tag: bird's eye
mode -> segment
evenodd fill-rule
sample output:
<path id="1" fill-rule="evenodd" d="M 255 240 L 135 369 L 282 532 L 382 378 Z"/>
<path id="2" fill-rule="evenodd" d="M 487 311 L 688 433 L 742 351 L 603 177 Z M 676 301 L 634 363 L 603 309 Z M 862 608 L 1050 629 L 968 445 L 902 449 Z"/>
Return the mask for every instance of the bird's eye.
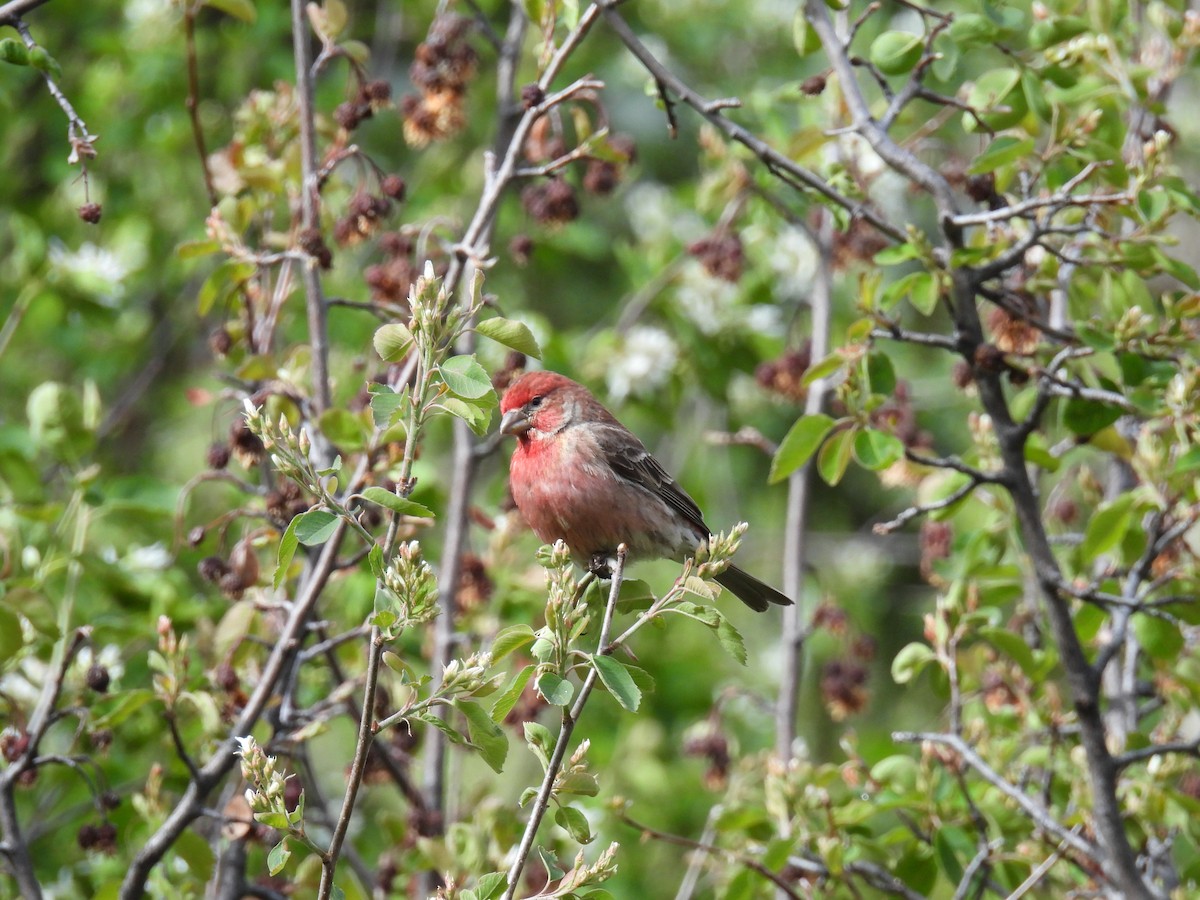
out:
<path id="1" fill-rule="evenodd" d="M 527 406 L 531 409 L 537 409 L 542 404 L 544 397 L 540 395 L 534 397 L 528 402 Z"/>

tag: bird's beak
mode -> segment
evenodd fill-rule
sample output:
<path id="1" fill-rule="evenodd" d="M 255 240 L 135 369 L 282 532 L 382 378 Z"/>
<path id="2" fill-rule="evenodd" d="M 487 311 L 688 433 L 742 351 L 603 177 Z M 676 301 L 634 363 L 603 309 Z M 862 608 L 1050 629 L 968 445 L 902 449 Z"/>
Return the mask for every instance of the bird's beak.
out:
<path id="1" fill-rule="evenodd" d="M 531 421 L 525 416 L 523 408 L 516 408 L 511 410 L 503 415 L 500 425 L 500 433 L 507 435 L 519 435 L 524 433 L 529 430 L 531 426 Z"/>

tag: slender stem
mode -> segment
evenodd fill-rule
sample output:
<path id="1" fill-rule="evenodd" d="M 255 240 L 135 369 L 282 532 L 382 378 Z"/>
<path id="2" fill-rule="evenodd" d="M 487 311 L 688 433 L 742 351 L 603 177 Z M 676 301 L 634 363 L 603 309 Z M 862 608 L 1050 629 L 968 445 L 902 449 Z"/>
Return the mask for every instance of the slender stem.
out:
<path id="1" fill-rule="evenodd" d="M 783 672 L 776 704 L 776 753 L 781 760 L 791 760 L 797 727 L 797 705 L 803 666 L 803 647 L 805 639 L 804 574 L 808 552 L 807 522 L 811 495 L 811 477 L 812 465 L 811 460 L 790 476 L 785 531 L 783 592 L 793 599 L 794 605 L 783 609 Z M 826 213 L 822 218 L 818 232 L 812 235 L 816 240 L 819 263 L 811 297 L 811 359 L 823 359 L 829 352 L 832 297 L 832 256 L 833 216 Z M 827 391 L 827 381 L 820 379 L 810 387 L 805 403 L 805 416 L 821 412 Z"/>
<path id="2" fill-rule="evenodd" d="M 598 669 L 593 665 L 589 669 L 578 695 L 569 712 L 564 708 L 560 731 L 515 858 L 509 870 L 504 900 L 513 900 L 522 872 L 527 862 L 539 827 L 548 808 L 556 779 L 566 753 L 572 733 L 598 677 Z M 608 655 L 612 648 L 608 642 L 614 612 L 624 574 L 627 549 L 623 543 L 617 551 L 610 589 L 597 646 L 597 655 Z"/>
<path id="3" fill-rule="evenodd" d="M 189 3 L 184 10 L 184 23 L 187 65 L 188 93 L 185 101 L 191 123 L 194 139 L 200 160 L 205 186 L 210 206 L 217 206 L 218 200 L 209 165 L 205 139 L 199 116 L 199 77 L 195 35 L 195 19 L 198 8 Z"/>
<path id="4" fill-rule="evenodd" d="M 48 0 L 9 0 L 11 1 L 0 6 L 0 26 L 10 26 L 15 27 L 16 23 L 24 13 L 28 12 L 44 4 Z"/>
<path id="5" fill-rule="evenodd" d="M 291 20 L 296 78 L 296 91 L 299 115 L 302 178 L 301 183 L 301 200 L 302 228 L 319 229 L 318 165 L 313 104 L 313 87 L 310 72 L 310 38 L 303 0 L 291 0 Z M 312 352 L 313 405 L 318 415 L 331 405 L 331 393 L 328 364 L 327 310 L 316 260 L 307 259 L 303 268 L 309 335 Z"/>
<path id="6" fill-rule="evenodd" d="M 329 847 L 322 859 L 322 871 L 318 894 L 319 900 L 327 900 L 331 895 L 337 863 L 353 812 L 355 802 L 365 771 L 367 758 L 373 742 L 373 725 L 379 669 L 383 646 L 383 640 L 379 629 L 376 625 L 371 632 L 367 671 L 355 753 L 348 776 L 346 790 L 341 810 L 331 837 Z"/>

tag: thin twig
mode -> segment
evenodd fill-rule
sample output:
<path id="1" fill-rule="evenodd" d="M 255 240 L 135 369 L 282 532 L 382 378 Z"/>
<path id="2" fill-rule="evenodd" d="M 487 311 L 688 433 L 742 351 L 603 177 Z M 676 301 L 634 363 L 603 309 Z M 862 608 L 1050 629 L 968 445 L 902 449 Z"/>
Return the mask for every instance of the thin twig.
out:
<path id="1" fill-rule="evenodd" d="M 310 71 L 310 35 L 303 0 L 291 0 L 291 21 L 300 134 L 301 164 L 301 226 L 306 230 L 320 228 L 319 213 L 318 162 L 313 101 L 313 86 Z M 327 308 L 324 299 L 320 276 L 315 260 L 307 258 L 302 265 L 304 279 L 309 338 L 312 354 L 313 402 L 317 415 L 329 408 L 332 400 L 328 366 Z"/>
<path id="2" fill-rule="evenodd" d="M 205 138 L 199 116 L 199 77 L 195 33 L 195 19 L 200 7 L 194 6 L 189 2 L 184 8 L 184 23 L 187 67 L 188 91 L 185 103 L 191 122 L 194 140 L 197 148 L 210 207 L 216 207 L 218 200 L 209 164 Z"/>
<path id="3" fill-rule="evenodd" d="M 564 707 L 561 727 L 539 791 L 531 809 L 529 819 L 515 858 L 508 872 L 507 885 L 503 900 L 512 900 L 519 884 L 522 873 L 532 849 L 538 828 L 548 808 L 556 779 L 566 753 L 572 733 L 598 677 L 598 668 L 593 664 L 589 669 L 574 703 L 568 712 Z M 612 569 L 612 579 L 597 646 L 597 655 L 608 655 L 612 649 L 608 642 L 614 612 L 624 574 L 627 549 L 624 543 L 617 548 L 616 559 Z"/>
<path id="4" fill-rule="evenodd" d="M 1056 820 L 1048 810 L 1001 776 L 961 738 L 956 735 L 938 733 L 894 732 L 893 739 L 900 743 L 914 743 L 929 742 L 943 745 L 951 749 L 986 781 L 991 784 L 1012 800 L 1043 830 L 1069 845 L 1073 849 L 1094 861 L 1099 861 L 1100 857 L 1098 848 Z"/>
<path id="5" fill-rule="evenodd" d="M 367 758 L 373 744 L 373 726 L 379 669 L 383 647 L 383 640 L 378 626 L 373 626 L 370 635 L 367 670 L 357 740 L 342 806 L 331 837 L 329 846 L 322 860 L 322 871 L 318 894 L 319 900 L 328 900 L 334 887 L 334 876 L 338 859 L 353 813 L 355 801 L 365 772 Z"/>

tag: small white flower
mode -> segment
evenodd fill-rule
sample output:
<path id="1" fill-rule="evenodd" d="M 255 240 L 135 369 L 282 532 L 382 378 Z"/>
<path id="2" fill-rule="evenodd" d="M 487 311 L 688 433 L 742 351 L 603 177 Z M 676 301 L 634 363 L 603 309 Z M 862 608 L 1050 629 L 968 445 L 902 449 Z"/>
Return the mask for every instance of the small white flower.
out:
<path id="1" fill-rule="evenodd" d="M 772 250 L 768 255 L 769 263 L 776 277 L 774 281 L 776 294 L 782 299 L 793 299 L 809 295 L 818 268 L 819 258 L 816 249 L 807 234 L 800 228 L 786 227 L 774 238 Z"/>
<path id="2" fill-rule="evenodd" d="M 698 238 L 706 231 L 704 221 L 692 210 L 680 208 L 667 188 L 658 184 L 639 182 L 631 187 L 625 195 L 625 206 L 628 219 L 638 241 L 653 244 L 668 240 L 685 244 Z"/>
<path id="3" fill-rule="evenodd" d="M 151 545 L 140 547 L 135 546 L 125 556 L 125 563 L 128 568 L 140 571 L 164 571 L 171 565 L 171 554 L 161 542 L 157 542 Z"/>
<path id="4" fill-rule="evenodd" d="M 668 379 L 678 359 L 678 349 L 673 339 L 662 329 L 649 326 L 635 326 L 625 335 L 624 342 L 610 362 L 607 374 L 607 385 L 610 395 L 615 399 L 621 399 L 634 393 L 649 393 L 662 386 Z"/>
<path id="5" fill-rule="evenodd" d="M 741 318 L 741 310 L 736 307 L 739 290 L 737 285 L 709 275 L 697 260 L 689 259 L 683 267 L 675 294 L 678 305 L 705 335 L 715 335 L 737 325 Z"/>
<path id="6" fill-rule="evenodd" d="M 114 308 L 124 293 L 124 281 L 132 267 L 109 249 L 99 247 L 90 242 L 85 242 L 75 251 L 68 250 L 61 241 L 53 240 L 50 247 L 49 258 L 52 269 L 57 275 L 70 279 L 80 289 L 92 294 L 99 303 Z"/>

